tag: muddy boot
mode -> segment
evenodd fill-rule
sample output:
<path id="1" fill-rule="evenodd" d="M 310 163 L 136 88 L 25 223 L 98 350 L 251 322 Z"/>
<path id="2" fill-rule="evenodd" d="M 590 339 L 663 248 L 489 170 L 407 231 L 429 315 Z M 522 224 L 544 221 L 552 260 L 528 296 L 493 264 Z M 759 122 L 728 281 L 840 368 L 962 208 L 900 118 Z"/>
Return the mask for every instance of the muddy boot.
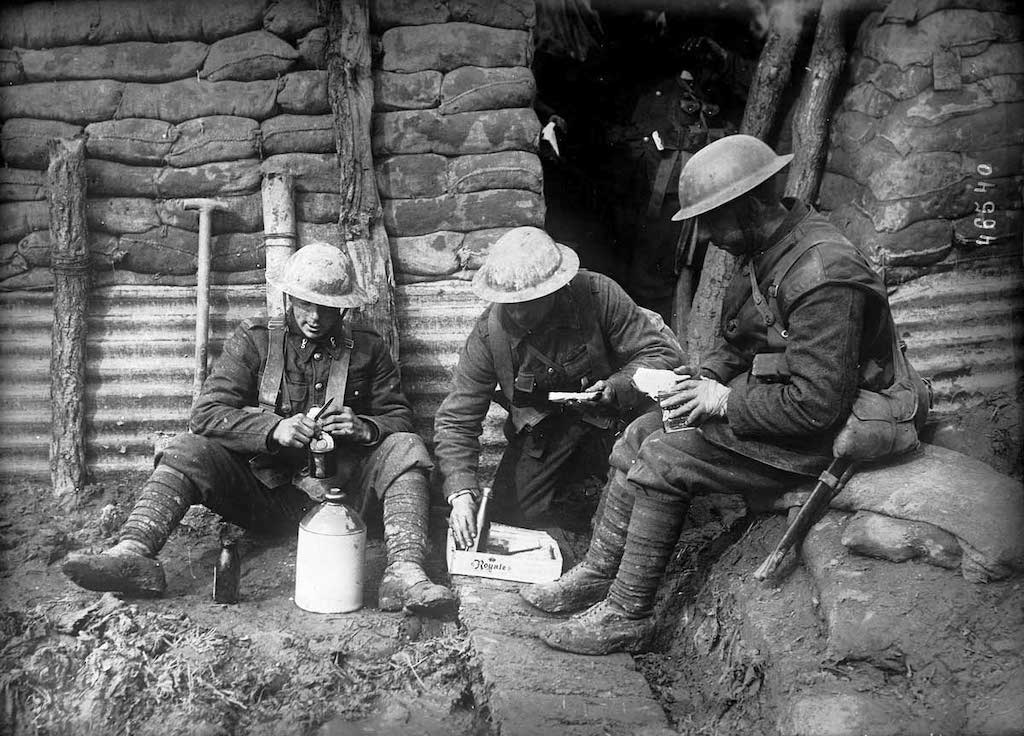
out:
<path id="1" fill-rule="evenodd" d="M 647 645 L 654 631 L 653 605 L 656 593 L 677 541 L 688 505 L 680 501 L 658 501 L 645 497 L 637 499 L 630 519 L 625 547 L 619 569 L 605 599 L 587 610 L 541 632 L 540 639 L 553 648 L 580 654 L 601 655 L 621 651 L 636 652 Z"/>
<path id="2" fill-rule="evenodd" d="M 436 614 L 453 609 L 456 598 L 448 588 L 431 582 L 423 569 L 426 547 L 428 515 L 428 501 L 427 478 L 420 471 L 411 471 L 397 479 L 383 496 L 383 522 L 388 561 L 379 589 L 379 607 L 386 612 L 407 609 L 415 613 Z"/>
<path id="3" fill-rule="evenodd" d="M 634 501 L 634 495 L 621 472 L 615 471 L 609 482 L 599 508 L 599 515 L 588 550 L 582 561 L 553 582 L 536 584 L 522 588 L 520 596 L 533 606 L 550 613 L 570 613 L 583 610 L 605 598 L 615 576 L 622 554 Z"/>
<path id="4" fill-rule="evenodd" d="M 62 564 L 62 571 L 72 582 L 88 590 L 117 593 L 132 597 L 153 597 L 161 595 L 166 587 L 165 571 L 155 557 L 189 508 L 196 495 L 192 484 L 178 472 L 161 465 L 154 472 L 143 488 L 121 531 L 120 540 L 114 547 L 100 554 L 70 553 Z"/>

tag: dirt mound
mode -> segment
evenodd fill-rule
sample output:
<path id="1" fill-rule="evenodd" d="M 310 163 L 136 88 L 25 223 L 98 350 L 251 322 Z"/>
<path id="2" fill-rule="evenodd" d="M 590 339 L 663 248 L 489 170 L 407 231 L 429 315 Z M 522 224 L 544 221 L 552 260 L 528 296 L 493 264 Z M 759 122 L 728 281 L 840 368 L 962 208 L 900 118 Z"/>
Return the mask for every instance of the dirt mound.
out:
<path id="1" fill-rule="evenodd" d="M 851 734 L 896 735 L 952 733 L 987 735 L 1019 734 L 1024 726 L 1024 708 L 1016 694 L 1024 690 L 1024 592 L 1019 579 L 983 585 L 969 583 L 956 572 L 915 561 L 896 563 L 855 556 L 841 544 L 842 530 L 852 515 L 831 511 L 812 531 L 804 546 L 800 565 L 792 560 L 779 579 L 764 585 L 750 575 L 785 530 L 785 517 L 765 517 L 752 524 L 741 518 L 707 518 L 683 533 L 672 581 L 663 591 L 662 651 L 638 659 L 680 733 L 754 733 L 816 736 Z M 737 540 L 701 574 L 700 554 L 708 555 L 709 538 L 723 544 Z"/>

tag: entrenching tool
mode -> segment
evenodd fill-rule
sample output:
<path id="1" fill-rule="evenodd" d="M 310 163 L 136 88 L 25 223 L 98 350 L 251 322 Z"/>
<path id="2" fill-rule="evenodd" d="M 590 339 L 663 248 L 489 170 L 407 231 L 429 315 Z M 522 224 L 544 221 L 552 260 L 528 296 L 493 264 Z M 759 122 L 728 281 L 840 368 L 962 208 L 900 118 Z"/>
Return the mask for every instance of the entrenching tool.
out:
<path id="1" fill-rule="evenodd" d="M 195 363 L 192 396 L 193 403 L 198 396 L 207 373 L 207 359 L 209 332 L 209 308 L 211 224 L 213 211 L 228 209 L 228 204 L 220 200 L 208 198 L 188 198 L 178 201 L 183 210 L 197 209 L 199 213 L 199 238 L 197 256 L 196 315 Z"/>

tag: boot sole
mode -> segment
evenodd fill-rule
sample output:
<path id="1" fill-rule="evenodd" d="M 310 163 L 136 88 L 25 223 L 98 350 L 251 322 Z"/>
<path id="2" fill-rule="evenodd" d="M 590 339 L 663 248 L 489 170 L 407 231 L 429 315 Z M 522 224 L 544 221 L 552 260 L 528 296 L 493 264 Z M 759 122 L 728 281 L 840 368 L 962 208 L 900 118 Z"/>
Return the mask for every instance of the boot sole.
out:
<path id="1" fill-rule="evenodd" d="M 118 555 L 97 555 L 86 557 L 69 556 L 62 564 L 62 571 L 73 583 L 85 589 L 97 592 L 110 592 L 137 598 L 150 598 L 162 596 L 166 588 L 166 578 L 162 567 L 158 561 L 140 556 Z"/>

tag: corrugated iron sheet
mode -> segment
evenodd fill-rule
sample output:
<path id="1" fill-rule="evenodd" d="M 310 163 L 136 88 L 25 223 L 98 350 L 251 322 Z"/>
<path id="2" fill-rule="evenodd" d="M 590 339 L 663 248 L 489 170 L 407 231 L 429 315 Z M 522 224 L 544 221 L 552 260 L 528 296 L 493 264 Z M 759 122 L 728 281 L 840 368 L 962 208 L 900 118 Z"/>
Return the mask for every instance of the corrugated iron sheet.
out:
<path id="1" fill-rule="evenodd" d="M 154 443 L 162 434 L 173 434 L 185 428 L 190 401 L 195 309 L 192 289 L 165 287 L 110 287 L 93 290 L 90 298 L 87 347 L 86 443 L 90 470 L 96 478 L 114 472 L 143 471 L 150 467 Z M 936 391 L 936 415 L 947 414 L 984 403 L 994 392 L 1012 392 L 1024 369 L 1024 298 L 1019 273 L 953 273 L 930 276 L 897 288 L 890 298 L 912 361 L 923 375 L 932 377 Z M 35 479 L 48 479 L 48 446 L 50 435 L 49 371 L 52 312 L 50 293 L 19 292 L 0 295 L 0 474 Z M 463 281 L 446 281 L 398 287 L 397 297 L 404 385 L 416 413 L 416 430 L 430 441 L 434 413 L 447 390 L 460 347 L 483 306 Z M 211 295 L 211 357 L 215 358 L 226 335 L 241 319 L 262 313 L 265 301 L 262 287 L 213 287 Z M 485 425 L 482 474 L 492 473 L 503 442 L 500 429 L 503 412 L 495 406 Z"/>
<path id="2" fill-rule="evenodd" d="M 151 467 L 154 443 L 164 435 L 180 432 L 187 426 L 193 367 L 195 309 L 193 289 L 170 287 L 104 287 L 90 292 L 86 361 L 86 436 L 88 469 L 97 479 L 108 473 L 143 471 Z M 50 431 L 49 364 L 53 299 L 49 293 L 16 292 L 0 295 L 0 475 L 47 480 Z M 417 414 L 417 431 L 431 439 L 433 414 L 447 390 L 459 349 L 483 305 L 462 281 L 398 287 L 397 302 L 402 335 L 402 361 L 405 386 Z M 264 289 L 256 285 L 211 288 L 211 361 L 219 355 L 222 342 L 242 319 L 264 313 Z M 500 435 L 501 412 L 497 409 L 485 424 L 483 472 L 493 472 Z"/>
<path id="3" fill-rule="evenodd" d="M 940 417 L 983 404 L 995 394 L 1004 393 L 1015 399 L 1016 388 L 1024 375 L 1024 290 L 1020 269 L 986 272 L 953 272 L 929 275 L 899 287 L 889 296 L 899 330 L 907 346 L 907 355 L 920 374 L 931 379 L 935 393 L 933 416 Z"/>

